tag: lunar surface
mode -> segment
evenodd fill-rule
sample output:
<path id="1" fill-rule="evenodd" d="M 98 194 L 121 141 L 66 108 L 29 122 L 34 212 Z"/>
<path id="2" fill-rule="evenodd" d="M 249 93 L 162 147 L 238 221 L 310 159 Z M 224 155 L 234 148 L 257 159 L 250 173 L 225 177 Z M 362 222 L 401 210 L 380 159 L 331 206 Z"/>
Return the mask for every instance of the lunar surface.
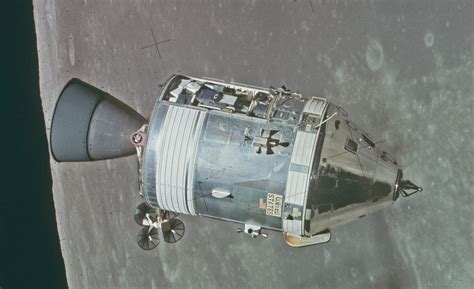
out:
<path id="1" fill-rule="evenodd" d="M 370 69 L 371 70 L 375 72 L 381 68 L 383 61 L 383 49 L 381 45 L 378 41 L 374 40 L 370 40 L 367 47 L 365 56 L 366 58 L 367 64 Z"/>
<path id="2" fill-rule="evenodd" d="M 432 33 L 430 32 L 429 32 L 425 34 L 424 41 L 427 48 L 428 46 L 428 48 L 433 46 L 434 42 L 434 37 Z"/>
<path id="3" fill-rule="evenodd" d="M 269 239 L 252 239 L 236 232 L 237 225 L 204 218 L 182 217 L 187 229 L 183 239 L 175 244 L 162 243 L 153 251 L 143 251 L 135 244 L 139 228 L 133 220 L 133 210 L 142 201 L 137 192 L 137 160 L 133 157 L 87 163 L 57 163 L 51 158 L 54 201 L 62 251 L 69 288 L 461 288 L 470 288 L 474 282 L 473 124 L 473 49 L 474 33 L 472 1 L 421 1 L 405 3 L 394 1 L 160 1 L 121 0 L 109 1 L 33 0 L 38 47 L 41 95 L 48 135 L 55 103 L 63 86 L 72 78 L 78 78 L 112 94 L 145 116 L 149 116 L 162 82 L 173 72 L 269 87 L 284 85 L 307 96 L 323 96 L 343 107 L 359 125 L 387 144 L 401 162 L 406 176 L 425 188 L 423 192 L 397 202 L 394 206 L 350 224 L 334 228 L 331 243 L 294 250 L 284 244 L 280 233 L 269 232 Z M 157 41 L 171 40 L 154 46 L 153 32 Z"/>

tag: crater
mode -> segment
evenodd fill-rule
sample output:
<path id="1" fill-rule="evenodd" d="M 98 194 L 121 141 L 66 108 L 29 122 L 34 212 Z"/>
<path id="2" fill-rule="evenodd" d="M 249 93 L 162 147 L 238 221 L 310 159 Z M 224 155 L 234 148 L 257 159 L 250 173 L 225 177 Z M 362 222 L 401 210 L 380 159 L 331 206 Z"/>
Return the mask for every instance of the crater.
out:
<path id="1" fill-rule="evenodd" d="M 383 49 L 380 43 L 376 40 L 370 40 L 370 41 L 367 47 L 365 57 L 366 55 L 366 61 L 368 66 L 370 70 L 375 71 L 373 72 L 377 71 L 381 68 L 383 61 Z"/>
<path id="2" fill-rule="evenodd" d="M 424 39 L 425 46 L 429 48 L 433 46 L 434 42 L 434 35 L 430 32 L 429 32 L 425 34 Z"/>

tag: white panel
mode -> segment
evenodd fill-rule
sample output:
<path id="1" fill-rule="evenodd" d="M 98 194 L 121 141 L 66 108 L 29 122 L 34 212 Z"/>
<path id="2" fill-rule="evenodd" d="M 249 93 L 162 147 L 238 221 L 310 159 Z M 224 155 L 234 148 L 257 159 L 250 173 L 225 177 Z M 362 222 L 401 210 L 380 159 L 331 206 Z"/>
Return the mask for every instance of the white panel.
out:
<path id="1" fill-rule="evenodd" d="M 316 143 L 316 134 L 302 131 L 298 131 L 295 141 L 294 148 L 292 154 L 291 164 L 293 164 L 307 167 L 309 169 L 305 172 L 292 171 L 290 166 L 290 170 L 288 174 L 287 184 L 285 198 L 285 202 L 295 204 L 302 206 L 304 205 L 304 203 L 308 180 L 310 172 L 310 167 L 314 153 L 314 147 Z"/>
<path id="2" fill-rule="evenodd" d="M 298 131 L 296 136 L 292 154 L 290 169 L 288 175 L 285 196 L 285 203 L 289 203 L 301 206 L 303 206 L 303 213 L 305 209 L 305 204 L 307 197 L 307 191 L 309 183 L 309 179 L 315 151 L 317 143 L 317 134 L 303 131 Z M 300 220 L 283 220 L 283 230 L 294 235 L 303 235 L 303 222 Z M 326 106 L 326 100 L 322 101 L 317 99 L 313 99 L 308 101 L 305 107 L 305 111 L 315 114 L 322 114 Z"/>
<path id="3" fill-rule="evenodd" d="M 183 208 L 180 208 L 178 204 L 178 200 L 177 196 L 179 192 L 180 187 L 174 187 L 178 184 L 176 180 L 177 176 L 179 173 L 179 163 L 176 155 L 179 155 L 179 152 L 176 152 L 176 143 L 179 137 L 178 133 L 180 132 L 179 125 L 183 116 L 183 110 L 175 110 L 174 107 L 170 107 L 171 111 L 169 113 L 174 117 L 171 123 L 172 127 L 169 128 L 171 132 L 169 138 L 165 144 L 166 144 L 163 148 L 163 152 L 164 156 L 165 164 L 158 168 L 164 176 L 165 183 L 172 187 L 165 190 L 165 195 L 171 203 L 171 206 L 175 212 L 181 212 Z"/>
<path id="4" fill-rule="evenodd" d="M 158 203 L 161 208 L 175 212 L 195 215 L 193 196 L 194 165 L 199 137 L 205 116 L 205 112 L 189 108 L 174 106 L 170 106 L 164 121 L 162 132 L 160 134 L 156 150 L 158 152 L 156 166 L 156 191 Z"/>
<path id="5" fill-rule="evenodd" d="M 290 171 L 288 177 L 287 188 L 285 198 L 285 202 L 295 204 L 302 206 L 304 200 L 304 196 L 306 192 L 306 186 L 308 174 L 307 173 L 303 173 Z"/>
<path id="6" fill-rule="evenodd" d="M 322 98 L 312 98 L 306 102 L 303 112 L 310 113 L 312 114 L 321 116 L 323 113 L 325 109 L 327 104 L 327 100 Z"/>
<path id="7" fill-rule="evenodd" d="M 192 136 L 187 146 L 187 171 L 185 175 L 187 178 L 187 186 L 186 191 L 188 210 L 191 215 L 196 215 L 194 205 L 194 170 L 196 158 L 197 151 L 199 142 L 199 137 L 201 133 L 206 115 L 206 113 L 200 111 L 198 116 Z"/>
<path id="8" fill-rule="evenodd" d="M 302 131 L 298 131 L 297 135 L 296 135 L 294 147 L 291 160 L 291 163 L 300 165 L 309 166 L 312 160 L 313 150 L 312 152 L 316 139 L 316 134 Z"/>
<path id="9" fill-rule="evenodd" d="M 163 150 L 162 148 L 165 142 L 169 141 L 169 135 L 171 131 L 170 129 L 171 125 L 170 126 L 171 119 L 174 115 L 170 114 L 169 110 L 164 121 L 163 127 L 158 138 L 156 145 L 156 168 L 160 170 L 156 170 L 156 187 L 157 201 L 160 208 L 165 208 L 171 210 L 171 206 L 167 202 L 168 198 L 160 198 L 161 194 L 158 192 L 165 192 L 166 190 L 162 175 L 161 167 L 164 161 L 163 154 Z"/>
<path id="10" fill-rule="evenodd" d="M 287 182 L 285 194 L 285 203 L 289 203 L 301 206 L 304 206 L 306 198 L 309 179 L 311 171 L 311 166 L 317 140 L 317 134 L 302 131 L 298 131 L 295 140 Z M 283 220 L 283 230 L 291 234 L 299 236 L 303 234 L 303 224 L 301 220 Z M 304 172 L 291 170 L 292 167 L 300 167 L 308 168 Z"/>
<path id="11" fill-rule="evenodd" d="M 186 160 L 186 146 L 189 139 L 192 127 L 187 125 L 189 121 L 193 119 L 194 115 L 190 113 L 185 114 L 184 111 L 181 111 L 182 115 L 174 130 L 176 136 L 173 138 L 175 141 L 170 148 L 173 152 L 174 167 L 171 173 L 173 177 L 172 183 L 177 185 L 174 198 L 178 207 L 180 211 L 187 211 L 186 205 L 185 194 L 185 186 Z"/>
<path id="12" fill-rule="evenodd" d="M 284 231 L 288 233 L 293 235 L 298 236 L 302 235 L 302 221 L 300 220 L 283 220 L 283 227 Z"/>

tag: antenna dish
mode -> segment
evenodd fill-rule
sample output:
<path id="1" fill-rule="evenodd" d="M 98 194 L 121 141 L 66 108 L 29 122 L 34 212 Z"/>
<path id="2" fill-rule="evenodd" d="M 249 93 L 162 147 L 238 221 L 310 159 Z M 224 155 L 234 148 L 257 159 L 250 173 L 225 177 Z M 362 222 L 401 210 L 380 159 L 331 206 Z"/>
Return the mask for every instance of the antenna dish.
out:
<path id="1" fill-rule="evenodd" d="M 150 226 L 151 227 L 143 227 L 139 232 L 137 236 L 137 242 L 139 247 L 144 250 L 149 250 L 153 249 L 158 246 L 159 242 L 160 242 L 159 237 L 158 229 Z"/>
<path id="2" fill-rule="evenodd" d="M 159 234 L 163 234 L 164 242 L 171 243 L 176 243 L 183 237 L 185 230 L 184 222 L 176 218 L 179 214 L 169 211 L 161 210 L 158 208 L 153 208 L 144 202 L 137 206 L 134 213 L 134 219 L 137 224 L 144 227 L 138 232 L 137 241 L 139 247 L 144 250 L 151 250 L 158 246 L 160 239 Z"/>
<path id="3" fill-rule="evenodd" d="M 163 219 L 170 220 L 176 218 L 176 217 L 180 215 L 179 214 L 175 212 L 169 211 L 165 211 L 162 216 Z"/>
<path id="4" fill-rule="evenodd" d="M 149 226 L 151 225 L 147 217 L 148 213 L 148 217 L 152 219 L 152 222 L 156 221 L 156 217 L 159 213 L 159 209 L 156 209 L 151 207 L 144 202 L 140 204 L 139 204 L 135 210 L 134 215 L 134 219 L 137 224 L 141 226 Z"/>
<path id="5" fill-rule="evenodd" d="M 175 243 L 179 241 L 183 236 L 185 231 L 185 227 L 183 222 L 181 220 L 177 219 L 172 219 L 162 224 L 162 229 L 164 241 L 168 243 Z"/>

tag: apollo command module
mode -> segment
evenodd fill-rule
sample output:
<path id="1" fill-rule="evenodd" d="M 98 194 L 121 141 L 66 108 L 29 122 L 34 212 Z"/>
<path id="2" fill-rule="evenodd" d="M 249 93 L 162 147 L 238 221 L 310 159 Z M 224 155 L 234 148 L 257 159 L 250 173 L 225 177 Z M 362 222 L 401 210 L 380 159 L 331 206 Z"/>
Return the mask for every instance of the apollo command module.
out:
<path id="1" fill-rule="evenodd" d="M 328 242 L 331 236 L 330 229 L 335 226 L 353 221 L 390 205 L 401 196 L 405 197 L 423 190 L 404 177 L 398 161 L 369 133 L 356 125 L 342 108 L 321 97 L 306 97 L 285 87 L 268 89 L 207 78 L 197 78 L 173 74 L 162 86 L 149 120 L 112 96 L 77 79 L 71 80 L 62 91 L 54 112 L 51 129 L 51 153 L 58 162 L 95 161 L 137 154 L 139 166 L 139 192 L 145 201 L 135 209 L 135 219 L 142 227 L 137 238 L 138 245 L 146 250 L 156 247 L 162 237 L 168 244 L 180 240 L 184 234 L 184 223 L 175 217 L 181 214 L 213 218 L 242 224 L 238 231 L 254 237 L 267 236 L 264 230 L 282 231 L 285 242 L 294 248 Z"/>

